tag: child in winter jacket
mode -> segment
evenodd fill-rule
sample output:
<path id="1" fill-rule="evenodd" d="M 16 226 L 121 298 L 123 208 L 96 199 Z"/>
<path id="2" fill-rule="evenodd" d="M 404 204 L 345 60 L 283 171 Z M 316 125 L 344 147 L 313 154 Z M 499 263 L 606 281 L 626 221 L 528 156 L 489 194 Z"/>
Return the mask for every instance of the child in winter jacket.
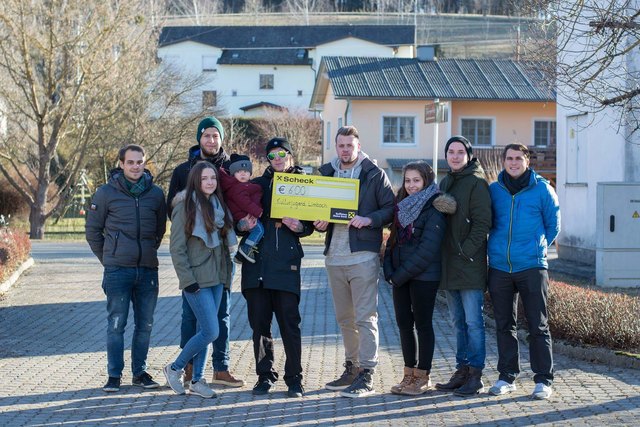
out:
<path id="1" fill-rule="evenodd" d="M 221 180 L 221 186 L 225 201 L 231 211 L 234 222 L 255 218 L 259 218 L 262 214 L 262 190 L 260 186 L 250 181 L 252 173 L 252 164 L 248 156 L 236 154 L 230 155 L 230 160 L 224 164 L 220 174 Z M 257 245 L 264 235 L 264 229 L 259 219 L 247 236 L 243 238 L 238 248 L 238 252 L 234 258 L 238 262 L 247 261 L 255 264 L 255 254 L 257 250 Z"/>

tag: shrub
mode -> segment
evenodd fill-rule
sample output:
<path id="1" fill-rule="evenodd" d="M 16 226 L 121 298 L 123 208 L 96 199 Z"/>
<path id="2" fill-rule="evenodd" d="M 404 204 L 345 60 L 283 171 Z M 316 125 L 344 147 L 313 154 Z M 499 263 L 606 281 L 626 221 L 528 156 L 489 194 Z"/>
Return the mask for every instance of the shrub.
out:
<path id="1" fill-rule="evenodd" d="M 550 287 L 548 303 L 550 329 L 552 336 L 566 340 L 573 344 L 586 344 L 606 347 L 611 349 L 626 350 L 640 350 L 640 297 L 601 291 L 589 288 L 584 288 L 553 281 Z"/>
<path id="2" fill-rule="evenodd" d="M 29 253 L 31 248 L 31 244 L 27 234 L 23 232 L 11 229 L 6 223 L 4 216 L 0 215 L 0 283 L 5 280 L 29 257 Z"/>
<path id="3" fill-rule="evenodd" d="M 551 279 L 549 289 L 548 304 L 549 326 L 553 338 L 562 339 L 574 345 L 588 345 L 604 347 L 615 350 L 640 351 L 640 297 L 602 291 L 591 288 L 571 285 Z M 523 299 L 519 298 L 517 323 L 519 330 L 528 328 L 522 304 Z M 493 309 L 488 292 L 485 296 L 485 312 L 493 318 Z"/>

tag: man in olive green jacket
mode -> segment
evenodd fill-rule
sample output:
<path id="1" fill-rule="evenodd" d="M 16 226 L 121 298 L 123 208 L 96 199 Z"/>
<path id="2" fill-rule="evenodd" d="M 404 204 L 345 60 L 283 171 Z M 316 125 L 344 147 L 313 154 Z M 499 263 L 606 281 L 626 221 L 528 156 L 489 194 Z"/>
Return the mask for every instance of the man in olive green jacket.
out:
<path id="1" fill-rule="evenodd" d="M 460 396 L 471 396 L 484 390 L 481 378 L 485 362 L 485 333 L 483 315 L 484 292 L 487 279 L 487 234 L 491 226 L 491 201 L 483 168 L 477 159 L 472 157 L 472 148 L 470 143 L 464 136 L 454 136 L 448 140 L 445 146 L 445 154 L 450 170 L 440 184 L 440 190 L 455 197 L 457 204 L 457 211 L 447 219 L 447 227 L 442 250 L 443 267 L 440 288 L 446 291 L 447 301 L 451 320 L 454 326 L 457 341 L 456 362 L 456 371 L 448 383 L 435 385 L 440 390 L 451 391 Z"/>

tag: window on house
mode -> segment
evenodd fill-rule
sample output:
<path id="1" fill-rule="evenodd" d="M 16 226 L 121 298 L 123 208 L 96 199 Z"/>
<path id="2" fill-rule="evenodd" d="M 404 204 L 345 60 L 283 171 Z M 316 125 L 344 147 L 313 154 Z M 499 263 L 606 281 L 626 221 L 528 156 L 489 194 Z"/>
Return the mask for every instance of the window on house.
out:
<path id="1" fill-rule="evenodd" d="M 217 103 L 217 95 L 216 91 L 203 91 L 202 94 L 202 105 L 203 109 L 206 109 L 216 107 Z"/>
<path id="2" fill-rule="evenodd" d="M 301 97 L 303 95 L 303 91 L 301 90 L 299 90 L 297 91 L 298 97 Z"/>
<path id="3" fill-rule="evenodd" d="M 216 71 L 216 56 L 204 55 L 202 57 L 202 71 Z"/>
<path id="4" fill-rule="evenodd" d="M 237 90 L 232 90 L 232 95 L 233 97 L 237 96 Z"/>
<path id="5" fill-rule="evenodd" d="M 491 146 L 493 138 L 492 132 L 493 124 L 493 119 L 461 119 L 461 134 L 468 139 L 473 145 L 484 146 Z"/>
<path id="6" fill-rule="evenodd" d="M 534 121 L 534 146 L 556 146 L 556 121 Z"/>
<path id="7" fill-rule="evenodd" d="M 274 89 L 274 75 L 272 74 L 260 74 L 260 89 L 262 89 L 269 90 Z"/>
<path id="8" fill-rule="evenodd" d="M 383 144 L 415 144 L 415 117 L 397 116 L 399 117 L 383 117 Z"/>

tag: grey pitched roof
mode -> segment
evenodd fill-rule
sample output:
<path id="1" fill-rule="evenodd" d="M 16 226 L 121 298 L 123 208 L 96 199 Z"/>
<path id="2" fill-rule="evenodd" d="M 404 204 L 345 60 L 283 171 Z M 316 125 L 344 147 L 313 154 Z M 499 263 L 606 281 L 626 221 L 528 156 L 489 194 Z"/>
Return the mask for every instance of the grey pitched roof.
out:
<path id="1" fill-rule="evenodd" d="M 505 60 L 477 59 L 440 59 L 436 61 L 420 61 L 414 58 L 328 57 L 324 57 L 320 69 L 326 70 L 336 98 L 367 99 L 430 99 L 439 98 L 451 100 L 551 101 L 555 101 L 555 91 L 549 89 L 546 77 L 535 64 Z"/>
<path id="2" fill-rule="evenodd" d="M 240 108 L 241 110 L 246 111 L 261 108 L 271 109 L 281 111 L 287 111 L 289 110 L 285 107 L 275 104 L 268 102 L 262 101 L 260 102 L 241 107 Z"/>
<path id="3" fill-rule="evenodd" d="M 407 164 L 412 162 L 421 161 L 425 161 L 431 165 L 433 161 L 431 158 L 427 159 L 419 159 L 411 158 L 407 159 L 403 158 L 389 158 L 385 160 L 387 160 L 388 164 L 391 169 L 401 169 Z M 448 170 L 449 168 L 447 161 L 444 159 L 438 159 L 438 168 L 439 172 Z"/>
<path id="4" fill-rule="evenodd" d="M 378 44 L 389 46 L 410 45 L 414 43 L 414 25 L 311 25 L 309 26 L 172 26 L 163 27 L 160 35 L 159 42 L 160 47 L 187 41 L 192 41 L 225 49 L 289 48 L 311 48 L 348 37 L 354 37 Z"/>
<path id="5" fill-rule="evenodd" d="M 242 49 L 235 50 L 224 50 L 218 60 L 218 64 L 236 65 L 244 65 L 248 64 L 259 65 L 263 64 L 274 65 L 296 65 L 307 66 L 311 65 L 313 61 L 308 56 L 308 51 L 305 49 Z"/>

